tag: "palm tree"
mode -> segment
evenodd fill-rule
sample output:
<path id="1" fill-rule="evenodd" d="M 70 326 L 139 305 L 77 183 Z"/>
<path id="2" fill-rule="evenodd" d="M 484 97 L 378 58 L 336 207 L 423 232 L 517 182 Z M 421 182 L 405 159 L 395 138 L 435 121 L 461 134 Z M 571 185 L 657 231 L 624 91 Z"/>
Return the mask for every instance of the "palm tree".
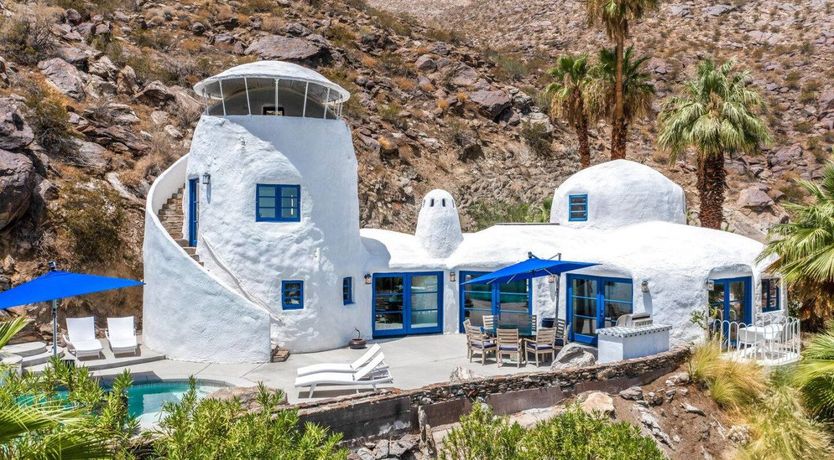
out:
<path id="1" fill-rule="evenodd" d="M 555 66 L 547 72 L 554 81 L 547 86 L 546 92 L 552 96 L 551 113 L 561 118 L 574 127 L 578 138 L 580 163 L 582 168 L 590 167 L 590 150 L 588 136 L 589 114 L 589 108 L 586 102 L 586 89 L 590 80 L 588 57 L 585 53 L 578 55 L 563 55 L 558 58 Z"/>
<path id="2" fill-rule="evenodd" d="M 641 19 L 646 12 L 657 9 L 659 5 L 659 0 L 587 0 L 586 7 L 590 24 L 602 24 L 609 38 L 615 41 L 615 70 L 614 103 L 612 118 L 611 159 L 621 159 L 626 157 L 626 132 L 624 78 L 625 41 L 630 35 L 630 22 Z"/>
<path id="3" fill-rule="evenodd" d="M 784 206 L 791 213 L 791 219 L 786 223 L 774 225 L 769 232 L 769 240 L 759 259 L 763 260 L 776 256 L 775 262 L 770 266 L 780 273 L 791 286 L 791 294 L 804 305 L 800 310 L 801 319 L 813 329 L 820 328 L 825 320 L 834 316 L 834 161 L 829 160 L 824 169 L 822 178 L 819 183 L 803 180 L 797 182 L 807 192 L 811 200 L 810 205 L 790 203 Z"/>
<path id="4" fill-rule="evenodd" d="M 675 161 L 679 153 L 692 146 L 697 152 L 697 187 L 700 199 L 700 220 L 703 227 L 719 229 L 723 219 L 723 208 L 726 174 L 724 167 L 724 155 L 742 152 L 751 153 L 770 140 L 768 130 L 758 112 L 763 106 L 763 99 L 750 85 L 749 71 L 734 71 L 734 61 L 728 61 L 718 67 L 710 58 L 699 62 L 696 78 L 686 84 L 684 96 L 672 97 L 658 117 L 659 127 L 658 146 L 671 153 L 670 162 Z"/>
<path id="5" fill-rule="evenodd" d="M 655 93 L 650 74 L 643 69 L 644 63 L 648 60 L 648 56 L 635 57 L 633 47 L 629 47 L 625 52 L 623 58 L 622 92 L 623 100 L 623 107 L 622 118 L 617 124 L 621 133 L 620 140 L 624 143 L 627 137 L 628 127 L 634 119 L 647 115 L 651 110 L 651 103 Z M 598 62 L 590 71 L 591 77 L 588 90 L 588 102 L 592 113 L 602 117 L 609 117 L 613 126 L 615 122 L 617 67 L 616 50 L 603 48 L 599 51 Z M 612 159 L 625 157 L 617 157 L 612 156 Z"/>
<path id="6" fill-rule="evenodd" d="M 804 404 L 812 415 L 823 421 L 828 422 L 834 421 L 834 328 L 830 328 L 827 332 L 814 335 L 804 352 L 801 360 L 793 373 L 793 381 L 802 392 Z"/>

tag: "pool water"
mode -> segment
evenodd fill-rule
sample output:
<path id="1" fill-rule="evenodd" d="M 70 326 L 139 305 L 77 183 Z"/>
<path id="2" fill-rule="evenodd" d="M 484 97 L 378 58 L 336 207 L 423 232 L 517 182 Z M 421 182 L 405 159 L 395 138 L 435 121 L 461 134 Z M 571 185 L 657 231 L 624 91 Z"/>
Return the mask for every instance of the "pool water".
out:
<path id="1" fill-rule="evenodd" d="M 189 388 L 188 382 L 182 381 L 167 382 L 137 383 L 127 388 L 128 410 L 130 415 L 137 418 L 141 426 L 146 427 L 158 424 L 161 419 L 162 406 L 166 402 L 177 402 L 181 400 Z M 198 381 L 196 387 L 198 400 L 217 390 L 223 386 L 202 383 Z"/>

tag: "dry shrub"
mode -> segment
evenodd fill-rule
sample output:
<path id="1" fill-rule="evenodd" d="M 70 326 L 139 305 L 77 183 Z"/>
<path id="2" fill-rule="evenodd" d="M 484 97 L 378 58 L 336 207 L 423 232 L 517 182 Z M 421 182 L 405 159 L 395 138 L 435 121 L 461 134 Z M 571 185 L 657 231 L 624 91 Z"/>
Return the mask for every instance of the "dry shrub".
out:
<path id="1" fill-rule="evenodd" d="M 109 261 L 121 252 L 122 240 L 121 236 L 124 232 L 125 214 L 122 205 L 122 200 L 116 192 L 109 188 L 92 186 L 76 183 L 64 194 L 65 198 L 60 209 L 60 220 L 62 229 L 67 238 L 76 257 L 83 264 L 91 264 Z"/>
<path id="2" fill-rule="evenodd" d="M 120 179 L 124 185 L 143 196 L 142 191 L 146 184 L 170 166 L 176 159 L 179 153 L 179 149 L 168 135 L 163 130 L 157 130 L 152 132 L 149 151 L 133 165 L 132 169 L 125 172 L 120 175 Z"/>
<path id="3" fill-rule="evenodd" d="M 0 41 L 9 57 L 20 64 L 32 65 L 50 56 L 56 45 L 56 41 L 51 31 L 51 27 L 56 18 L 46 8 L 36 8 L 24 9 L 7 18 L 0 19 Z"/>
<path id="4" fill-rule="evenodd" d="M 792 459 L 815 460 L 830 459 L 832 454 L 831 447 L 832 438 L 825 430 L 822 424 L 814 421 L 806 416 L 798 390 L 787 385 L 774 382 L 774 384 L 766 397 L 754 409 L 745 412 L 745 421 L 752 433 L 752 441 L 742 449 L 737 458 L 741 460 Z"/>
<path id="5" fill-rule="evenodd" d="M 346 46 L 355 40 L 356 36 L 350 28 L 342 24 L 336 23 L 328 28 L 325 33 L 326 37 L 334 43 L 340 46 Z"/>
<path id="6" fill-rule="evenodd" d="M 379 62 L 377 59 L 369 55 L 365 54 L 364 54 L 360 57 L 360 61 L 364 67 L 369 68 L 374 68 L 378 66 Z"/>
<path id="7" fill-rule="evenodd" d="M 714 340 L 696 345 L 689 362 L 690 374 L 694 380 L 707 388 L 712 399 L 723 407 L 737 410 L 749 404 L 759 401 L 763 398 L 766 389 L 767 376 L 762 367 L 753 363 L 737 361 L 722 358 L 720 344 Z"/>
<path id="8" fill-rule="evenodd" d="M 283 31 L 285 24 L 283 19 L 278 17 L 268 16 L 262 19 L 262 30 L 274 33 L 278 33 Z"/>
<path id="9" fill-rule="evenodd" d="M 434 86 L 430 81 L 426 81 L 418 85 L 421 90 L 427 93 L 431 93 L 435 91 L 436 88 Z"/>
<path id="10" fill-rule="evenodd" d="M 404 77 L 396 77 L 392 80 L 396 86 L 402 90 L 408 92 L 413 91 L 417 87 L 417 83 L 412 79 Z"/>
<path id="11" fill-rule="evenodd" d="M 441 98 L 437 99 L 436 104 L 437 108 L 438 108 L 445 112 L 449 108 L 450 104 L 448 100 L 445 98 Z"/>
<path id="12" fill-rule="evenodd" d="M 28 109 L 26 116 L 27 121 L 33 129 L 37 143 L 52 155 L 71 155 L 74 151 L 74 145 L 72 141 L 75 133 L 69 121 L 69 115 L 66 108 L 64 98 L 43 83 L 35 81 L 29 81 L 24 84 L 26 92 L 25 103 Z"/>
<path id="13" fill-rule="evenodd" d="M 466 103 L 469 99 L 469 94 L 465 92 L 461 91 L 456 94 L 456 98 L 459 103 Z"/>

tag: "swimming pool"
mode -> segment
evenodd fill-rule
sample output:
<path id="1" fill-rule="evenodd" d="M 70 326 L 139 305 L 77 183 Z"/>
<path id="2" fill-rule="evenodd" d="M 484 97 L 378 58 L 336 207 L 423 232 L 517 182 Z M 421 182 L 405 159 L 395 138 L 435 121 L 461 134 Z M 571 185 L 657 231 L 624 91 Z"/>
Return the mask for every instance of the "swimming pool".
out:
<path id="1" fill-rule="evenodd" d="M 179 402 L 190 387 L 187 381 L 162 381 L 156 382 L 135 383 L 127 389 L 128 411 L 130 415 L 137 418 L 142 427 L 157 425 L 160 420 L 162 407 L 165 402 Z M 209 394 L 224 387 L 224 385 L 198 380 L 196 385 L 197 395 L 200 400 Z"/>

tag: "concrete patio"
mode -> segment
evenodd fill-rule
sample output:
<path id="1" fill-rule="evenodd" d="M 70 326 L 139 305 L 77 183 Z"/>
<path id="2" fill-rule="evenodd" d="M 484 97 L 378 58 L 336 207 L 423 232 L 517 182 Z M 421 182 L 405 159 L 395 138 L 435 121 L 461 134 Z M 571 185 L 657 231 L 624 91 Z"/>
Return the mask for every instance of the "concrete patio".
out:
<path id="1" fill-rule="evenodd" d="M 305 389 L 297 389 L 293 386 L 297 369 L 311 364 L 333 362 L 350 362 L 362 355 L 365 351 L 344 348 L 322 352 L 291 355 L 287 361 L 282 363 L 250 364 L 213 364 L 166 360 L 134 364 L 95 371 L 94 375 L 108 379 L 129 368 L 137 382 L 158 380 L 185 379 L 191 376 L 203 380 L 224 382 L 236 386 L 255 386 L 259 381 L 269 387 L 284 390 L 290 402 L 307 401 Z M 461 366 L 480 376 L 491 376 L 550 369 L 548 363 L 538 368 L 532 363 L 518 367 L 508 363 L 500 367 L 492 360 L 488 360 L 486 365 L 476 362 L 469 363 L 466 357 L 466 336 L 461 334 L 445 335 L 415 336 L 375 341 L 381 344 L 386 362 L 394 379 L 393 387 L 404 389 L 418 388 L 426 385 L 448 381 L 453 370 Z M 314 400 L 354 393 L 356 390 L 349 387 L 324 387 L 316 390 Z"/>

